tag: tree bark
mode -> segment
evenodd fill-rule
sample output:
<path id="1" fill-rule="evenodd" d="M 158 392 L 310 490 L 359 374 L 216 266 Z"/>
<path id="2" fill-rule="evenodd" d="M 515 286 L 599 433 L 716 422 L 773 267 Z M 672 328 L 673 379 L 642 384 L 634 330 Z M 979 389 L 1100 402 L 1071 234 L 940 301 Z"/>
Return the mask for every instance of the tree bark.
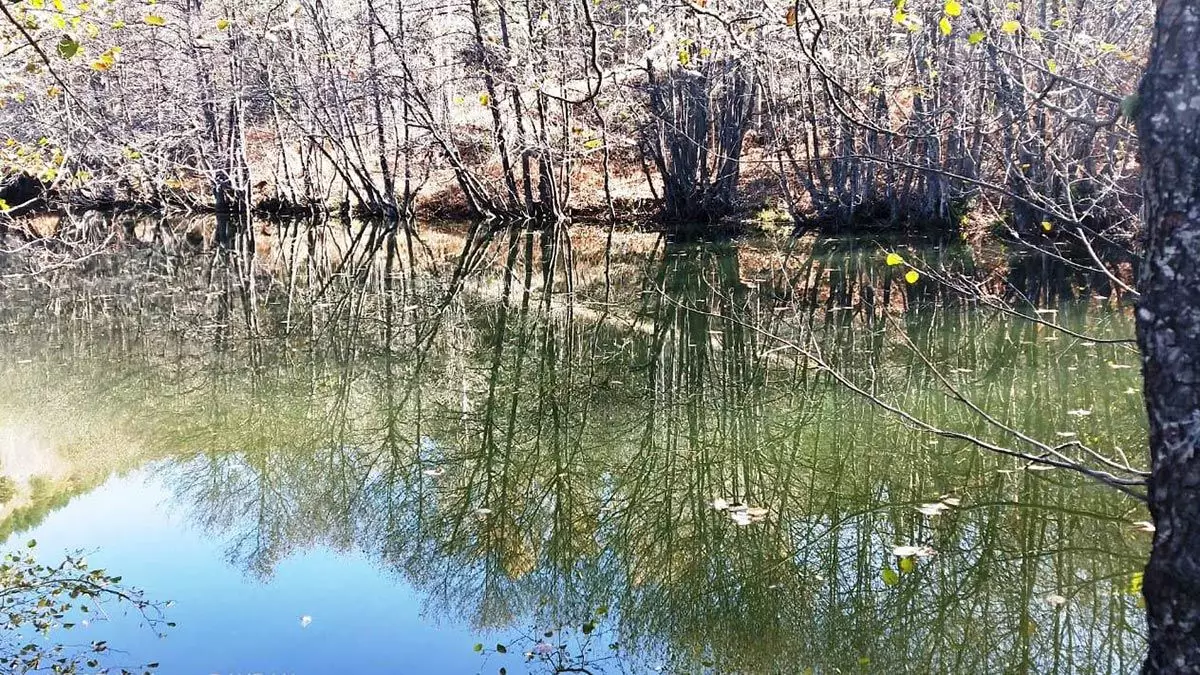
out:
<path id="1" fill-rule="evenodd" d="M 1147 610 L 1149 646 L 1144 673 L 1200 673 L 1200 0 L 1160 0 L 1150 61 L 1140 88 L 1137 117 L 1145 198 L 1146 254 L 1140 274 L 1141 299 L 1137 311 L 1138 340 L 1142 352 L 1145 401 L 1148 415 L 1151 461 L 1149 504 L 1156 528 L 1151 555 L 1145 571 L 1143 589 Z"/>

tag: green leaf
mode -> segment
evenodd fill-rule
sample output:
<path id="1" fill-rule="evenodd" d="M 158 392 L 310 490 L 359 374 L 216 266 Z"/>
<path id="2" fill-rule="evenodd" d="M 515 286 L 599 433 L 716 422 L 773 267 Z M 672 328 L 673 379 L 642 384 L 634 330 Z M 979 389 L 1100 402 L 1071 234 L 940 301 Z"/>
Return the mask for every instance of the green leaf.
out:
<path id="1" fill-rule="evenodd" d="M 974 45 L 978 44 L 984 40 L 986 36 L 984 32 L 980 31 L 975 31 L 970 33 L 968 37 L 968 42 L 970 45 Z"/>
<path id="2" fill-rule="evenodd" d="M 503 644 L 498 643 L 496 646 L 496 651 L 501 654 L 507 653 L 507 647 Z"/>
<path id="3" fill-rule="evenodd" d="M 910 573 L 914 571 L 916 566 L 915 558 L 910 557 L 909 557 L 899 559 L 899 567 L 901 572 L 906 573 Z"/>
<path id="4" fill-rule="evenodd" d="M 595 629 L 595 624 L 590 621 L 585 623 L 581 626 L 581 630 L 584 635 L 590 635 Z"/>
<path id="5" fill-rule="evenodd" d="M 481 643 L 476 643 L 473 648 L 473 652 L 474 651 L 478 653 L 483 651 L 484 647 L 485 646 Z"/>
<path id="6" fill-rule="evenodd" d="M 897 572 L 890 568 L 885 568 L 882 573 L 883 582 L 888 586 L 896 586 L 899 582 L 899 576 Z"/>
<path id="7" fill-rule="evenodd" d="M 61 58 L 70 59 L 77 55 L 80 49 L 80 45 L 76 40 L 69 36 L 63 36 L 56 46 L 57 52 Z"/>
<path id="8" fill-rule="evenodd" d="M 32 548 L 36 547 L 37 543 L 36 539 L 32 539 L 28 541 L 26 545 L 28 548 Z"/>

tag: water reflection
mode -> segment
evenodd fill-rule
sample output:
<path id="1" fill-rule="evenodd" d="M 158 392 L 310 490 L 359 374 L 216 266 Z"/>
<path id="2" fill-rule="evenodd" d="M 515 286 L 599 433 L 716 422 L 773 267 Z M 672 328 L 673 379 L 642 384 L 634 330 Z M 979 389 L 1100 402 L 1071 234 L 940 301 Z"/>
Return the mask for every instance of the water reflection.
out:
<path id="1" fill-rule="evenodd" d="M 22 420 L 30 409 L 80 411 L 90 426 L 119 429 L 129 449 L 73 470 L 80 476 L 106 475 L 151 460 L 189 520 L 222 546 L 229 564 L 267 581 L 282 560 L 322 547 L 363 553 L 421 593 L 430 614 L 454 617 L 481 631 L 495 629 L 571 645 L 552 665 L 592 671 L 843 672 L 1129 672 L 1140 660 L 1143 620 L 1130 584 L 1149 542 L 1129 525 L 1142 517 L 1138 503 L 1090 480 L 983 452 L 965 441 L 922 433 L 850 392 L 776 338 L 804 341 L 874 394 L 941 426 L 998 442 L 1012 441 L 937 382 L 938 373 L 1000 422 L 1052 443 L 1074 438 L 1115 452 L 1144 445 L 1133 353 L 1122 343 L 1096 342 L 1131 335 L 1131 321 L 1104 280 L 1038 276 L 1021 260 L 997 283 L 1090 341 L 989 309 L 938 284 L 908 285 L 882 262 L 878 246 L 837 240 L 683 245 L 632 232 L 605 251 L 603 235 L 475 228 L 434 232 L 313 229 L 284 233 L 268 252 L 135 250 L 100 266 L 68 293 L 14 287 L 4 311 L 4 377 L 14 383 L 1 419 Z M 930 248 L 926 259 L 948 274 L 974 272 L 970 251 Z M 892 554 L 897 544 L 930 548 L 935 554 L 903 560 Z M 939 500 L 954 505 L 931 517 L 916 508 Z M 98 480 L 76 477 L 80 491 Z"/>

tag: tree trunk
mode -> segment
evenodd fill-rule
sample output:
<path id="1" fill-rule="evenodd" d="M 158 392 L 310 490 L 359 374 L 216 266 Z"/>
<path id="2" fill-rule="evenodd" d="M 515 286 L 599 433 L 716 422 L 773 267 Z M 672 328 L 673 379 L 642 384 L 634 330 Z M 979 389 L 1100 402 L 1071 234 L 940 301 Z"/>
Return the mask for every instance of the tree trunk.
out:
<path id="1" fill-rule="evenodd" d="M 1144 673 L 1200 673 L 1200 0 L 1160 0 L 1150 62 L 1140 88 L 1138 118 L 1146 218 L 1146 254 L 1140 275 L 1141 298 L 1137 312 L 1138 338 L 1143 357 L 1144 391 L 1148 415 L 1152 473 L 1149 483 L 1149 504 L 1156 528 L 1151 556 L 1145 572 L 1143 589 L 1147 607 L 1149 646 Z"/>

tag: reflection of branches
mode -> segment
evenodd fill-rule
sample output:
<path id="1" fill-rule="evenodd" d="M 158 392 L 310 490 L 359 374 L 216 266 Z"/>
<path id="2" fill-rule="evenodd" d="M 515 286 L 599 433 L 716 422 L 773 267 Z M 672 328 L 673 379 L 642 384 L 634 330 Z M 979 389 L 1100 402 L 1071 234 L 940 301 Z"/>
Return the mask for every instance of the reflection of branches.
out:
<path id="1" fill-rule="evenodd" d="M 731 319 L 804 357 L 810 363 L 833 377 L 843 387 L 923 431 L 947 438 L 965 441 L 988 451 L 1037 464 L 1074 471 L 1111 486 L 1128 495 L 1145 502 L 1145 496 L 1131 488 L 1145 484 L 1144 478 L 1124 478 L 1105 471 L 1088 468 L 1072 460 L 1059 458 L 1061 453 L 1053 447 L 1032 439 L 1028 440 L 1041 453 L 1037 455 L 1003 446 L 964 432 L 946 429 L 928 422 L 863 388 L 838 369 L 832 366 L 822 358 L 816 345 L 805 347 L 792 340 L 755 325 L 735 319 Z M 678 303 L 663 291 L 664 296 L 670 302 Z"/>

